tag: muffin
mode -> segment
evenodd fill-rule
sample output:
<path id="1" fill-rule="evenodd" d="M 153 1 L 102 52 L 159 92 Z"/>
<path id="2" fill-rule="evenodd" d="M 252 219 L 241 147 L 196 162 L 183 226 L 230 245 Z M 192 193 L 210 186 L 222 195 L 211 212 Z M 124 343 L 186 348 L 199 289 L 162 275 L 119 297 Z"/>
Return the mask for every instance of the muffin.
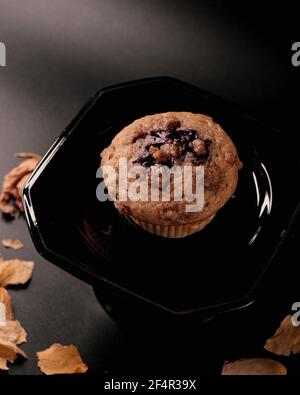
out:
<path id="1" fill-rule="evenodd" d="M 109 192 L 115 187 L 114 204 L 120 214 L 130 217 L 137 225 L 150 232 L 163 237 L 178 238 L 183 237 L 199 231 L 211 222 L 217 213 L 234 194 L 238 180 L 238 172 L 242 166 L 236 149 L 232 141 L 222 128 L 209 116 L 187 112 L 169 112 L 145 116 L 128 125 L 115 136 L 111 143 L 101 154 L 101 167 L 108 166 L 116 171 L 115 186 L 112 179 L 104 178 L 105 184 Z M 195 189 L 195 184 L 198 174 L 204 174 L 203 187 L 201 191 L 203 195 L 201 209 L 193 211 L 187 210 L 188 205 L 196 202 L 198 196 L 193 200 L 183 192 L 181 200 L 176 198 L 175 189 L 175 174 L 171 181 L 169 189 L 170 197 L 167 201 L 151 199 L 150 193 L 151 185 L 151 177 L 161 169 L 182 170 L 181 180 L 183 186 L 189 184 L 190 189 Z M 121 184 L 120 173 L 122 169 L 120 163 L 125 164 L 129 171 L 135 171 L 137 167 L 144 170 L 144 174 L 148 175 L 147 181 L 149 189 L 145 200 L 125 199 L 119 188 Z M 122 187 L 129 191 L 135 180 L 130 178 Z M 162 181 L 160 177 L 158 190 L 162 191 Z M 187 177 L 185 169 L 191 171 L 191 177 Z"/>

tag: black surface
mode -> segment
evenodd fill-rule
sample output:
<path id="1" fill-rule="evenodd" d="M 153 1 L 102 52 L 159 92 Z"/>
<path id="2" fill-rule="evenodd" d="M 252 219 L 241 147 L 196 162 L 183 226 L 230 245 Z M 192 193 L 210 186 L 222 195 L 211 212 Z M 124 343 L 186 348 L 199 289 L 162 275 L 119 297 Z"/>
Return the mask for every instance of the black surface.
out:
<path id="1" fill-rule="evenodd" d="M 0 41 L 5 42 L 7 49 L 7 68 L 0 68 L 0 168 L 2 177 L 16 162 L 12 153 L 23 150 L 44 153 L 90 95 L 103 86 L 153 75 L 170 75 L 187 81 L 242 105 L 274 126 L 283 128 L 285 135 L 282 148 L 290 153 L 296 150 L 295 140 L 298 128 L 297 111 L 299 104 L 297 93 L 300 70 L 291 66 L 291 44 L 299 38 L 293 31 L 297 27 L 294 3 L 263 8 L 254 2 L 244 5 L 210 2 L 154 1 L 116 0 L 110 1 L 80 0 L 55 0 L 50 2 L 33 0 L 0 0 Z M 205 351 L 201 346 L 203 338 L 194 333 L 201 345 L 184 347 L 189 338 L 188 334 L 176 337 L 176 344 L 170 340 L 169 347 L 151 346 L 160 327 L 149 336 L 133 336 L 125 338 L 99 306 L 90 287 L 40 258 L 34 250 L 24 221 L 19 219 L 10 224 L 0 223 L 1 236 L 17 237 L 25 242 L 26 248 L 17 253 L 0 250 L 4 256 L 19 256 L 36 261 L 35 275 L 26 290 L 11 290 L 17 316 L 29 333 L 29 342 L 23 347 L 29 356 L 28 362 L 11 367 L 10 374 L 39 374 L 34 353 L 55 341 L 77 344 L 92 373 L 125 368 L 132 372 L 138 369 L 148 371 L 155 369 L 160 363 L 166 370 L 172 361 L 179 367 L 187 366 L 187 361 L 197 356 L 197 362 L 191 365 L 203 372 L 215 374 L 228 353 L 215 354 L 205 336 Z M 246 321 L 254 332 L 270 335 L 291 304 L 280 304 L 280 296 L 296 289 L 298 252 L 289 244 L 282 259 L 287 271 L 278 273 L 271 284 L 279 297 L 268 300 L 258 321 Z M 239 349 L 238 356 L 255 354 L 260 346 L 246 340 Z M 262 325 L 266 317 L 273 317 L 268 328 Z M 180 348 L 185 348 L 186 359 L 178 358 Z M 295 302 L 295 295 L 291 295 L 291 301 Z M 299 241 L 298 232 L 293 237 Z"/>

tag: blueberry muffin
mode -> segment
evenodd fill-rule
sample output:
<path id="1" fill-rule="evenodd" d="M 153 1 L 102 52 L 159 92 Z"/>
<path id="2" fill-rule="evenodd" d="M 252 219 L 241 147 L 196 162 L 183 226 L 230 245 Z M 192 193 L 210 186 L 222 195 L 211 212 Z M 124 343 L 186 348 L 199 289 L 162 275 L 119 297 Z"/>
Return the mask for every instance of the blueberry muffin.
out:
<path id="1" fill-rule="evenodd" d="M 137 224 L 149 232 L 166 237 L 183 237 L 199 231 L 212 221 L 218 210 L 224 206 L 234 193 L 238 182 L 238 172 L 242 166 L 236 149 L 232 141 L 222 128 L 209 116 L 187 112 L 169 112 L 145 116 L 136 120 L 118 133 L 110 144 L 101 154 L 101 166 L 111 166 L 119 175 L 120 167 L 120 158 L 124 159 L 129 170 L 137 166 L 144 169 L 149 176 L 163 166 L 169 169 L 188 168 L 192 171 L 192 175 L 188 180 L 184 172 L 182 182 L 194 183 L 198 168 L 202 167 L 204 171 L 203 202 L 201 210 L 189 211 L 185 208 L 192 202 L 183 194 L 181 200 L 175 199 L 174 192 L 174 179 L 171 185 L 171 193 L 168 201 L 146 199 L 137 201 L 121 199 L 117 191 L 114 203 L 117 210 L 123 215 L 129 216 Z M 112 186 L 111 180 L 104 180 L 109 191 Z M 128 181 L 127 189 L 129 189 L 132 181 Z M 121 181 L 117 176 L 117 184 Z"/>

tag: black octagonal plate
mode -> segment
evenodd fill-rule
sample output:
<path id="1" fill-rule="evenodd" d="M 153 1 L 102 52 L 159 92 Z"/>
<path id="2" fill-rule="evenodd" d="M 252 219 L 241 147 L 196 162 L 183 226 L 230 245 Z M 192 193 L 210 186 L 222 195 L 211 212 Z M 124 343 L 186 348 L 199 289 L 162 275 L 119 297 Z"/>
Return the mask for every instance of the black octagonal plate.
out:
<path id="1" fill-rule="evenodd" d="M 174 313 L 203 312 L 219 312 L 241 307 L 253 302 L 255 288 L 272 262 L 274 255 L 285 235 L 297 209 L 299 198 L 295 185 L 288 181 L 299 178 L 299 168 L 284 153 L 280 144 L 279 133 L 259 123 L 232 105 L 195 87 L 170 78 L 153 78 L 106 88 L 95 95 L 67 128 L 46 155 L 25 188 L 24 200 L 27 219 L 34 243 L 38 251 L 49 260 L 81 278 L 98 286 L 110 284 L 113 290 L 129 294 Z M 203 231 L 182 239 L 166 239 L 149 234 L 118 215 L 111 202 L 102 203 L 97 201 L 95 192 L 98 181 L 96 177 L 100 152 L 125 125 L 141 116 L 166 111 L 188 111 L 204 113 L 211 116 L 224 127 L 235 143 L 244 166 L 241 171 L 237 190 L 235 195 Z"/>

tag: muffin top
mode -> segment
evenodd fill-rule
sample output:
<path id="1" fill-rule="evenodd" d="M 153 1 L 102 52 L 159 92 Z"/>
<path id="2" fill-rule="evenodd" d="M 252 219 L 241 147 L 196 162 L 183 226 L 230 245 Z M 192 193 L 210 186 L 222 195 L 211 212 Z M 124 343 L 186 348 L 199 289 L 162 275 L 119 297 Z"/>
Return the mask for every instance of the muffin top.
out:
<path id="1" fill-rule="evenodd" d="M 121 201 L 117 198 L 114 203 L 117 209 L 123 214 L 132 216 L 138 220 L 161 225 L 177 225 L 204 221 L 219 210 L 234 193 L 238 179 L 238 171 L 242 166 L 235 147 L 230 138 L 220 126 L 212 120 L 209 116 L 187 112 L 169 112 L 153 115 L 148 115 L 136 120 L 118 133 L 113 140 L 109 147 L 105 148 L 101 154 L 101 166 L 112 166 L 118 175 L 120 158 L 126 158 L 129 167 L 140 165 L 150 173 L 153 169 L 164 165 L 171 169 L 175 166 L 191 166 L 194 170 L 199 166 L 204 166 L 204 205 L 201 211 L 188 213 L 185 209 L 187 202 L 184 198 L 180 201 L 125 201 Z"/>

